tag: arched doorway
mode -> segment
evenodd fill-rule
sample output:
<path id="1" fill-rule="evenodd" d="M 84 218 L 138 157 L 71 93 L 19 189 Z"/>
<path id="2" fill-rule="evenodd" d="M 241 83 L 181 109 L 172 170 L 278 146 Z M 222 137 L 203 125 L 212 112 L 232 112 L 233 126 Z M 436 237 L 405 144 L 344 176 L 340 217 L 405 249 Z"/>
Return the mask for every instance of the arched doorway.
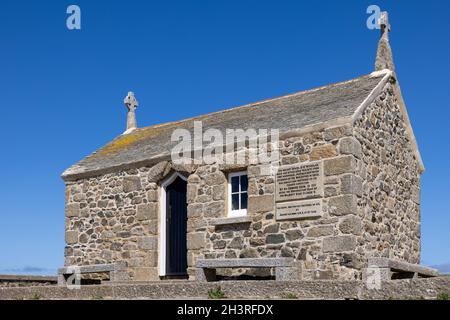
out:
<path id="1" fill-rule="evenodd" d="M 171 277 L 185 277 L 187 274 L 187 240 L 186 236 L 187 230 L 187 201 L 186 197 L 187 187 L 187 183 L 185 178 L 177 173 L 175 173 L 165 181 L 161 186 L 161 220 L 160 245 L 160 276 Z"/>

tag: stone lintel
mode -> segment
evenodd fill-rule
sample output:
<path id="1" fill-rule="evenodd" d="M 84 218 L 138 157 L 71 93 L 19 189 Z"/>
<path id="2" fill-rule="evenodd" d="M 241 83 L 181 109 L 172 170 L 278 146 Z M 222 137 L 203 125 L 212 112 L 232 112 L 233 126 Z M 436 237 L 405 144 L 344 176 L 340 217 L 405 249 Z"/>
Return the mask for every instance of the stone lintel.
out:
<path id="1" fill-rule="evenodd" d="M 251 223 L 252 219 L 248 216 L 243 216 L 241 217 L 232 217 L 213 219 L 211 222 L 212 225 L 217 226 L 225 225 L 236 224 Z"/>

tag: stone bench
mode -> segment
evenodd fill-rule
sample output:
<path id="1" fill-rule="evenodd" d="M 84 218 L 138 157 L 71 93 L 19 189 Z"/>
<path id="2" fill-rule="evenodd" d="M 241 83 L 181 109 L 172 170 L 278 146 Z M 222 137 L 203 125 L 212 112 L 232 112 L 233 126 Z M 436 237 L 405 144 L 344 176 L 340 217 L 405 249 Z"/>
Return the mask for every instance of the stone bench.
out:
<path id="1" fill-rule="evenodd" d="M 293 258 L 242 258 L 240 259 L 200 259 L 196 261 L 196 280 L 201 282 L 214 281 L 216 277 L 216 268 L 236 268 L 240 267 L 245 268 L 275 268 L 275 281 L 299 280 L 299 268 Z"/>
<path id="2" fill-rule="evenodd" d="M 368 267 L 363 274 L 365 279 L 367 279 L 367 273 L 372 272 L 375 268 L 379 273 L 382 281 L 400 279 L 415 278 L 422 277 L 420 278 L 434 277 L 438 276 L 439 272 L 435 269 L 419 265 L 396 260 L 387 258 L 380 258 L 374 257 L 368 259 Z"/>
<path id="3" fill-rule="evenodd" d="M 113 282 L 129 280 L 126 270 L 127 265 L 123 262 L 117 262 L 119 263 L 105 264 L 86 265 L 78 266 L 71 266 L 65 267 L 58 269 L 58 286 L 67 286 L 67 277 L 73 274 L 77 274 L 79 275 L 91 273 L 109 273 L 109 281 Z"/>

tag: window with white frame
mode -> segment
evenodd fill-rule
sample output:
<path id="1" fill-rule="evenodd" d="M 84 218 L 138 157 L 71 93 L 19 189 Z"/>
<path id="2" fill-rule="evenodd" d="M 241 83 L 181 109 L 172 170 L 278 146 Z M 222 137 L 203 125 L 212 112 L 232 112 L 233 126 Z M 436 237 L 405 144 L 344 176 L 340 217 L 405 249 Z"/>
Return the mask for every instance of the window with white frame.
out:
<path id="1" fill-rule="evenodd" d="M 229 210 L 228 217 L 236 217 L 243 216 L 247 215 L 247 211 L 248 195 L 247 191 L 248 189 L 248 182 L 247 171 L 239 172 L 230 173 L 228 177 L 228 206 Z"/>

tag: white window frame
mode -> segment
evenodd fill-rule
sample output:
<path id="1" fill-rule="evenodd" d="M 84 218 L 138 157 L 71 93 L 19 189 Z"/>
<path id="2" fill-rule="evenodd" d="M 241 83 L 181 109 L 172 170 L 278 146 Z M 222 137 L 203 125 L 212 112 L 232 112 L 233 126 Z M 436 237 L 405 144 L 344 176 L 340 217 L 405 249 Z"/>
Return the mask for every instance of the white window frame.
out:
<path id="1" fill-rule="evenodd" d="M 247 216 L 247 209 L 232 210 L 232 189 L 231 180 L 233 177 L 247 175 L 248 178 L 248 176 L 247 171 L 241 171 L 237 172 L 229 173 L 228 178 L 228 217 L 232 218 L 233 217 L 238 217 Z M 239 184 L 239 193 L 241 193 L 240 187 L 241 188 L 240 182 Z M 248 198 L 248 188 L 247 190 L 247 200 Z M 240 204 L 240 197 L 239 199 L 239 206 Z M 248 206 L 248 201 L 247 203 L 247 208 Z"/>

